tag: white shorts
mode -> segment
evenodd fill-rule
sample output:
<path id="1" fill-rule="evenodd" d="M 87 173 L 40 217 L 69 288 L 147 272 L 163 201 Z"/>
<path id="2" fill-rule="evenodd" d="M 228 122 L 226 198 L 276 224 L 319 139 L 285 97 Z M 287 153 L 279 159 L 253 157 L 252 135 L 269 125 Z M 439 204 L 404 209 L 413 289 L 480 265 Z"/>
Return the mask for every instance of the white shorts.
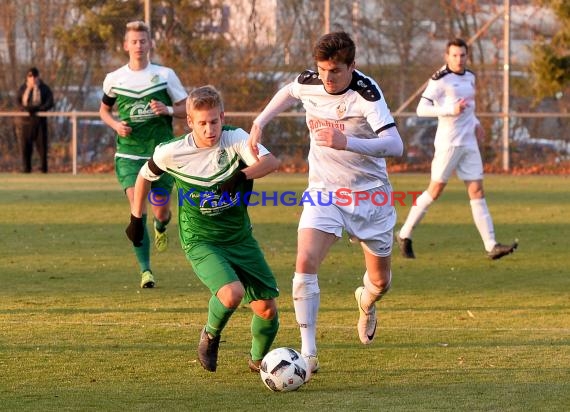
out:
<path id="1" fill-rule="evenodd" d="M 349 236 L 351 241 L 361 241 L 369 252 L 377 256 L 384 257 L 391 255 L 393 239 L 393 229 L 396 222 L 396 212 L 392 201 L 383 202 L 375 199 L 391 199 L 391 187 L 382 186 L 363 192 L 344 193 L 340 198 L 336 193 L 316 191 L 308 191 L 304 193 L 303 211 L 299 223 L 298 230 L 310 228 L 333 234 L 340 238 L 344 229 Z M 383 192 L 386 196 L 373 195 L 377 192 Z"/>
<path id="2" fill-rule="evenodd" d="M 455 169 L 459 179 L 464 181 L 483 180 L 483 166 L 481 156 L 477 146 L 453 146 L 448 148 L 440 149 L 436 148 L 434 157 L 431 166 L 431 180 L 436 182 L 447 183 Z"/>

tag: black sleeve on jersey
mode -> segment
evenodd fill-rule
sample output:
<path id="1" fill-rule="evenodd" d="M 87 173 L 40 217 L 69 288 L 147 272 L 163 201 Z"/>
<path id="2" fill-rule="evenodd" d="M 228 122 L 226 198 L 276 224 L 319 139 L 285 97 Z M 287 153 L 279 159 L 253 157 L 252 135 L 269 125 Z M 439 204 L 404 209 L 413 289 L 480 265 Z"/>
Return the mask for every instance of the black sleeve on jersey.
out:
<path id="1" fill-rule="evenodd" d="M 159 176 L 163 174 L 165 172 L 157 166 L 153 159 L 154 158 L 150 158 L 148 162 L 148 165 L 149 169 L 154 175 Z"/>
<path id="2" fill-rule="evenodd" d="M 248 179 L 243 182 L 243 186 L 242 191 L 243 189 L 244 202 L 243 204 L 245 205 L 246 209 L 249 204 L 250 200 L 253 190 L 254 183 L 254 179 Z M 248 166 L 244 163 L 244 162 L 240 160 L 239 165 L 239 171 Z"/>
<path id="3" fill-rule="evenodd" d="M 374 132 L 377 134 L 379 134 L 383 131 L 393 127 L 396 127 L 396 124 L 394 123 L 390 123 L 385 125 L 379 129 Z"/>
<path id="4" fill-rule="evenodd" d="M 303 72 L 297 77 L 297 82 L 301 84 L 308 85 L 318 85 L 322 84 L 322 82 L 319 78 L 317 73 L 311 70 L 307 70 Z"/>
<path id="5" fill-rule="evenodd" d="M 437 71 L 432 75 L 431 79 L 434 80 L 438 80 L 447 75 L 452 73 L 452 71 L 446 66 L 444 69 Z"/>
<path id="6" fill-rule="evenodd" d="M 115 103 L 116 99 L 116 98 L 109 97 L 108 95 L 104 94 L 102 98 L 102 102 L 106 105 L 110 107 L 113 107 Z"/>
<path id="7" fill-rule="evenodd" d="M 371 82 L 369 78 L 363 76 L 357 72 L 353 72 L 353 76 L 349 87 L 359 93 L 365 100 L 373 102 L 381 100 L 382 95 L 379 89 Z"/>

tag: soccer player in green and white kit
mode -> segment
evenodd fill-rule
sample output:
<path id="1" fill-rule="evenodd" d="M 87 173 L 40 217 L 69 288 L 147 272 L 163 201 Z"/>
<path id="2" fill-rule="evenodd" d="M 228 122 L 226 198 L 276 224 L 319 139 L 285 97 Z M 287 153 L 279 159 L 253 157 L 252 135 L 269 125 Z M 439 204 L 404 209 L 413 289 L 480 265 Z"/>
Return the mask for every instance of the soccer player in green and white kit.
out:
<path id="1" fill-rule="evenodd" d="M 253 179 L 262 177 L 277 169 L 279 162 L 265 147 L 259 145 L 259 161 L 251 152 L 247 143 L 248 135 L 244 130 L 223 125 L 224 115 L 222 99 L 218 91 L 211 86 L 203 86 L 192 91 L 186 101 L 187 120 L 192 132 L 180 138 L 159 145 L 150 159 L 141 169 L 135 185 L 131 222 L 126 231 L 129 238 L 136 245 L 143 237 L 143 206 L 151 188 L 151 183 L 168 174 L 174 177 L 179 193 L 179 222 L 181 245 L 195 273 L 212 294 L 209 301 L 207 323 L 201 333 L 198 348 L 198 358 L 203 368 L 212 372 L 216 371 L 220 337 L 225 326 L 243 298 L 249 303 L 253 313 L 251 324 L 252 343 L 248 365 L 252 371 L 257 372 L 262 359 L 270 349 L 278 330 L 279 324 L 275 299 L 279 294 L 276 281 L 252 232 L 251 224 L 247 211 L 247 193 L 252 191 Z"/>
<path id="2" fill-rule="evenodd" d="M 151 47 L 151 39 L 149 27 L 143 21 L 134 21 L 127 24 L 123 48 L 129 53 L 129 62 L 117 70 L 108 74 L 103 83 L 104 94 L 100 108 L 100 118 L 116 132 L 115 172 L 132 208 L 135 181 L 141 166 L 150 158 L 157 144 L 173 138 L 172 116 L 185 118 L 185 101 L 187 94 L 180 81 L 172 69 L 150 63 L 149 54 Z M 173 186 L 173 179 L 167 176 L 153 183 L 157 196 L 151 208 L 154 218 L 155 245 L 159 253 L 167 248 L 166 226 L 170 219 L 169 195 Z M 156 284 L 150 265 L 150 241 L 146 228 L 142 242 L 134 250 L 140 268 L 142 288 L 152 288 Z M 115 104 L 118 108 L 119 120 L 114 117 L 112 111 Z M 142 217 L 146 223 L 146 210 Z"/>

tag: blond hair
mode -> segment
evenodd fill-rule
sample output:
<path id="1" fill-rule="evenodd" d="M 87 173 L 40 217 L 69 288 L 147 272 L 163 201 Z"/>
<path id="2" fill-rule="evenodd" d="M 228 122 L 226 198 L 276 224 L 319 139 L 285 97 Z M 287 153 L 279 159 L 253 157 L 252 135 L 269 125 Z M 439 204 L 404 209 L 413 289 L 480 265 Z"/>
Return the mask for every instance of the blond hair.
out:
<path id="1" fill-rule="evenodd" d="M 186 110 L 188 114 L 194 110 L 207 110 L 215 108 L 220 108 L 220 111 L 223 111 L 223 103 L 221 93 L 213 86 L 207 85 L 205 86 L 199 87 L 191 91 L 186 102 Z"/>
<path id="2" fill-rule="evenodd" d="M 147 33 L 149 40 L 150 38 L 150 29 L 148 25 L 144 22 L 139 20 L 137 21 L 132 21 L 127 23 L 126 26 L 125 36 L 125 40 L 127 40 L 127 36 L 129 32 L 133 31 L 138 32 L 143 32 Z"/>

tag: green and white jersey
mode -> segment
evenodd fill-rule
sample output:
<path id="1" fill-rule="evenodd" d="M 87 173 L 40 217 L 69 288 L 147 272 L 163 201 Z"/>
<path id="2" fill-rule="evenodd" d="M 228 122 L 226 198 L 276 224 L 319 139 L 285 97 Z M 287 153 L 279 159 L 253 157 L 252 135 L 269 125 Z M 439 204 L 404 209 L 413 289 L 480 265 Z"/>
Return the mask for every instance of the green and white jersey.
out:
<path id="1" fill-rule="evenodd" d="M 183 249 L 196 242 L 205 242 L 226 245 L 236 244 L 251 235 L 251 225 L 247 210 L 247 203 L 242 196 L 252 190 L 254 180 L 248 180 L 237 188 L 238 193 L 232 198 L 227 194 L 221 194 L 220 186 L 232 176 L 236 171 L 253 164 L 257 161 L 251 153 L 247 144 L 248 133 L 242 129 L 223 126 L 221 138 L 216 146 L 205 148 L 197 148 L 191 133 L 156 147 L 152 159 L 156 166 L 174 177 L 178 195 L 180 237 Z M 149 168 L 147 162 L 141 169 L 140 174 L 149 181 L 157 180 L 159 176 L 154 174 Z M 259 157 L 269 154 L 265 147 L 259 145 Z"/>
<path id="2" fill-rule="evenodd" d="M 173 139 L 172 116 L 155 115 L 149 106 L 152 99 L 165 103 L 168 107 L 186 98 L 187 94 L 180 81 L 172 69 L 150 63 L 145 69 L 136 71 L 132 70 L 126 65 L 113 72 L 107 74 L 103 83 L 103 102 L 112 107 L 116 102 L 118 109 L 119 120 L 127 122 L 132 129 L 131 134 L 127 137 L 116 136 L 116 156 L 137 159 L 148 159 L 152 154 L 154 149 L 159 143 Z"/>

